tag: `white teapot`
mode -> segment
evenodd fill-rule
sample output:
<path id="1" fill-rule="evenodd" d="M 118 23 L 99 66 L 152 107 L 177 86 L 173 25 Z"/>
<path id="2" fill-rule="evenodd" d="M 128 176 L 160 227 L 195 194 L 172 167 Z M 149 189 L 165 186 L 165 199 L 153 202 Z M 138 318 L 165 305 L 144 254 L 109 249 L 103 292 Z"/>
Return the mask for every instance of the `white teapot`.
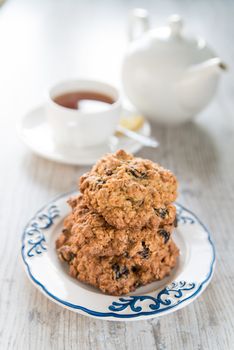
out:
<path id="1" fill-rule="evenodd" d="M 226 69 L 226 66 L 207 45 L 204 39 L 196 38 L 190 38 L 184 35 L 182 21 L 178 15 L 174 15 L 170 17 L 168 26 L 149 30 L 147 11 L 142 9 L 135 9 L 130 24 L 130 38 L 132 41 L 129 46 L 122 65 L 122 79 L 124 91 L 132 104 L 144 115 L 152 120 L 167 124 L 176 124 L 190 120 L 207 105 L 214 95 L 216 90 L 221 72 Z M 138 28 L 138 34 L 137 39 L 134 34 Z"/>

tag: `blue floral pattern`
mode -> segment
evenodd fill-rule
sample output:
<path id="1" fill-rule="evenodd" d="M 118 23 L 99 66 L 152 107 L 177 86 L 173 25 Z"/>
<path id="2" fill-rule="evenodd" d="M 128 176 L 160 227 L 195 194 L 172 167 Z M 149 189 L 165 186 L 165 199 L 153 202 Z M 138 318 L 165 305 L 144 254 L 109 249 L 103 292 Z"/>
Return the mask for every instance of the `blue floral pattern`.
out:
<path id="1" fill-rule="evenodd" d="M 183 207 L 176 204 L 177 216 L 177 220 L 178 224 L 180 222 L 184 224 L 190 223 L 188 224 L 194 224 L 195 222 L 194 218 L 190 215 L 189 214 L 187 210 L 185 211 Z"/>
<path id="2" fill-rule="evenodd" d="M 54 219 L 60 215 L 59 209 L 56 205 L 52 204 L 41 213 L 40 213 L 30 222 L 25 231 L 25 233 L 28 238 L 27 242 L 28 244 L 28 249 L 27 253 L 28 257 L 32 257 L 36 254 L 40 254 L 44 251 L 47 250 L 45 243 L 46 243 L 45 238 L 43 231 L 51 227 L 51 226 L 54 222 Z"/>
<path id="3" fill-rule="evenodd" d="M 158 293 L 156 297 L 151 296 L 147 295 L 143 296 L 132 296 L 119 298 L 119 301 L 117 302 L 114 301 L 110 307 L 109 305 L 109 310 L 119 312 L 129 308 L 134 312 L 142 312 L 142 302 L 150 301 L 150 304 L 148 306 L 149 310 L 158 310 L 166 306 L 180 302 L 185 296 L 187 296 L 187 292 L 195 288 L 195 283 L 187 283 L 184 281 L 180 281 L 178 282 L 173 282 L 165 288 Z M 178 298 L 180 301 L 177 301 Z"/>

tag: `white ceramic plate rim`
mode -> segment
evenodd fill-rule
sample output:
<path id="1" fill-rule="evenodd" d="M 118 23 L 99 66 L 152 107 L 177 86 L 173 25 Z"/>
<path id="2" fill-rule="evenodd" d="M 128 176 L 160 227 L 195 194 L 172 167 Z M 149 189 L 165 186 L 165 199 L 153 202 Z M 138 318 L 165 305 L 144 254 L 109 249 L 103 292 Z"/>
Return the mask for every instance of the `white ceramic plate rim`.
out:
<path id="1" fill-rule="evenodd" d="M 55 293 L 50 293 L 51 285 L 45 285 L 42 280 L 39 280 L 32 271 L 32 258 L 31 261 L 24 251 L 26 243 L 25 239 L 29 228 L 32 227 L 32 224 L 39 215 L 42 215 L 46 208 L 55 207 L 56 202 L 60 200 L 67 200 L 71 195 L 77 193 L 74 191 L 61 195 L 41 208 L 29 222 L 26 226 L 23 232 L 21 248 L 21 253 L 24 265 L 28 276 L 33 284 L 50 299 L 56 303 L 73 311 L 86 315 L 97 318 L 112 320 L 126 321 L 144 319 L 160 316 L 173 312 L 187 305 L 196 299 L 205 289 L 212 277 L 215 265 L 215 250 L 213 242 L 212 243 L 210 232 L 196 215 L 178 203 L 176 204 L 178 209 L 182 214 L 180 220 L 185 221 L 181 223 L 187 225 L 186 219 L 190 223 L 199 225 L 206 237 L 207 248 L 211 249 L 211 257 L 209 263 L 209 268 L 203 280 L 197 285 L 190 282 L 180 281 L 179 282 L 175 281 L 169 286 L 164 287 L 157 295 L 156 298 L 152 292 L 145 295 L 133 295 L 120 297 L 116 297 L 101 295 L 104 297 L 113 299 L 109 309 L 102 312 L 82 306 L 82 300 L 79 300 L 79 304 L 75 304 L 61 298 Z M 150 299 L 154 301 L 151 305 L 146 312 L 140 303 L 146 299 Z M 173 290 L 173 297 L 178 299 L 174 304 L 170 300 L 171 297 L 169 291 Z M 117 309 L 123 307 L 124 307 L 123 311 L 127 310 L 129 312 L 125 313 Z M 164 297 L 164 294 L 169 296 L 162 300 L 162 294 Z M 164 303 L 162 309 L 160 306 L 161 301 Z M 173 283 L 177 284 L 174 291 Z M 159 308 L 151 309 L 152 305 Z M 95 299 L 95 294 L 91 292 L 91 294 Z M 52 216 L 52 224 L 55 219 Z M 124 302 L 120 300 L 125 300 Z"/>
<path id="2" fill-rule="evenodd" d="M 107 153 L 112 151 L 108 147 L 103 145 L 82 149 L 77 150 L 79 153 L 76 155 L 72 154 L 69 150 L 58 151 L 60 150 L 51 150 L 45 149 L 40 147 L 32 141 L 30 137 L 29 138 L 25 132 L 25 128 L 24 124 L 27 119 L 31 116 L 36 119 L 37 114 L 41 116 L 42 124 L 44 117 L 45 110 L 45 105 L 39 105 L 25 114 L 17 125 L 17 132 L 19 137 L 24 144 L 36 154 L 44 158 L 60 163 L 64 164 L 77 165 L 90 165 L 95 163 L 99 159 L 102 154 Z M 123 136 L 122 135 L 118 148 L 126 149 L 130 153 L 134 154 L 144 147 L 140 143 Z M 150 136 L 151 130 L 150 124 L 146 119 L 144 124 L 138 132 L 145 136 Z M 100 150 L 100 154 L 94 155 L 97 150 Z M 126 113 L 130 115 L 131 111 L 125 110 Z M 54 144 L 51 136 L 50 140 Z M 82 152 L 82 157 L 78 154 Z M 72 150 L 74 154 L 75 150 Z"/>

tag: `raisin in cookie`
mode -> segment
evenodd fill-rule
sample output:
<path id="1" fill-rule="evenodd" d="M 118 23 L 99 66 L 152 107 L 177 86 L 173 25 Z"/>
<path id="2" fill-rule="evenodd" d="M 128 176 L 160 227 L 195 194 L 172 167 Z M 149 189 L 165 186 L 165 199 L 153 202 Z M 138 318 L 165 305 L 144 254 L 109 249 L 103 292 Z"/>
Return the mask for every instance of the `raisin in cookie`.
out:
<path id="1" fill-rule="evenodd" d="M 175 176 L 169 171 L 149 160 L 134 157 L 122 150 L 113 154 L 109 154 L 104 157 L 93 167 L 91 171 L 83 175 L 80 179 L 80 190 L 83 194 L 84 200 L 88 207 L 94 210 L 103 216 L 108 223 L 120 229 L 127 227 L 141 228 L 146 225 L 149 220 L 158 213 L 153 209 L 163 208 L 171 203 L 176 199 L 177 191 L 177 182 Z"/>

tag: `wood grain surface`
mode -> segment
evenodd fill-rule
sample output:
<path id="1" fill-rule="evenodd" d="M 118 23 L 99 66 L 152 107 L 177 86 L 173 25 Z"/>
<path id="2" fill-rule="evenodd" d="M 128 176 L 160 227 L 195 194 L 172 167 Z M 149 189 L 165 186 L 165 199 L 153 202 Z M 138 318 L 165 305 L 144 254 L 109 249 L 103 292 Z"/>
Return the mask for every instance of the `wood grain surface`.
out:
<path id="1" fill-rule="evenodd" d="M 203 1 L 155 1 L 106 0 L 102 1 L 28 0 L 8 0 L 0 8 L 0 191 L 1 202 L 0 217 L 0 349 L 39 349 L 121 350 L 126 349 L 142 350 L 159 349 L 212 349 L 229 350 L 234 348 L 234 241 L 233 236 L 234 216 L 234 86 L 232 66 L 234 59 L 234 29 L 233 25 L 234 11 L 234 2 L 217 0 Z M 205 37 L 231 68 L 223 78 L 215 100 L 193 123 L 171 129 L 153 126 L 153 133 L 159 140 L 162 146 L 157 150 L 144 149 L 138 154 L 161 163 L 176 173 L 180 184 L 179 201 L 197 214 L 212 232 L 217 251 L 217 262 L 215 274 L 211 284 L 200 298 L 186 308 L 162 318 L 128 323 L 102 321 L 75 314 L 54 304 L 41 294 L 27 279 L 20 258 L 20 239 L 23 227 L 36 210 L 56 195 L 74 188 L 78 177 L 88 168 L 62 165 L 45 160 L 34 155 L 18 140 L 15 126 L 26 111 L 43 102 L 48 87 L 58 80 L 72 77 L 87 76 L 109 81 L 118 85 L 121 60 L 127 44 L 125 35 L 128 10 L 136 6 L 144 6 L 150 11 L 153 25 L 161 25 L 170 14 L 176 12 L 182 15 L 189 30 Z"/>

